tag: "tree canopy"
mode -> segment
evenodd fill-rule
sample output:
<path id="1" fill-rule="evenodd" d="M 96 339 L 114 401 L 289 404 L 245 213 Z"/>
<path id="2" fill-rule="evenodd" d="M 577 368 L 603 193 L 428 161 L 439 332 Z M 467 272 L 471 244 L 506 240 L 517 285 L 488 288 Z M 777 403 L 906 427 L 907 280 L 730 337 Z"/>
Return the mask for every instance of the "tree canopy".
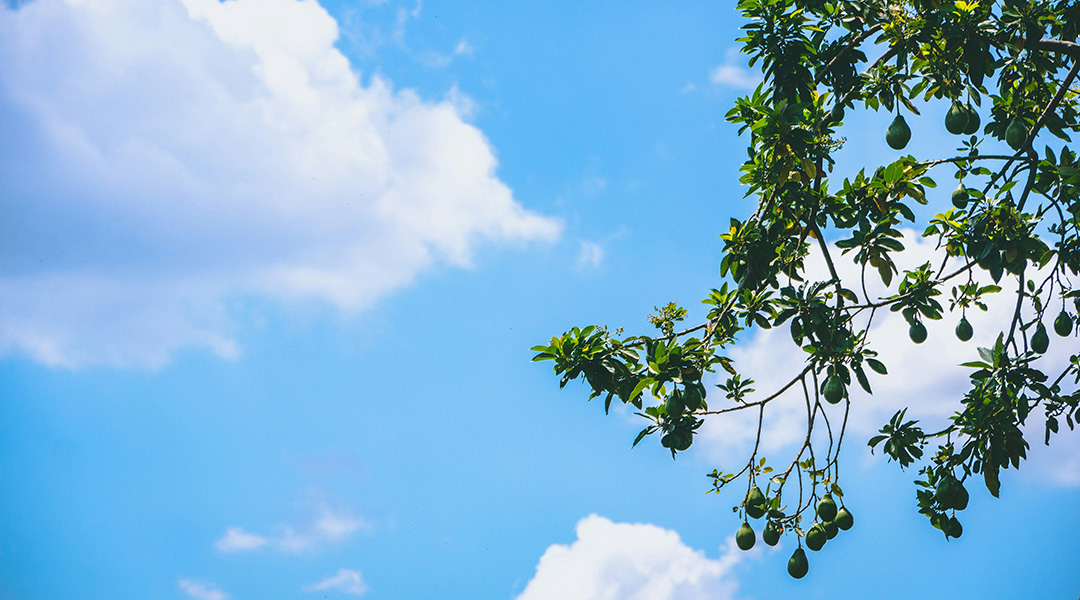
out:
<path id="1" fill-rule="evenodd" d="M 805 0 L 741 0 L 738 6 L 746 20 L 740 48 L 763 73 L 763 84 L 737 101 L 726 116 L 749 142 L 740 180 L 757 209 L 723 233 L 722 284 L 703 300 L 709 309 L 705 322 L 681 329 L 687 310 L 671 302 L 649 318 L 658 333 L 626 336 L 602 326 L 576 327 L 535 348 L 537 361 L 551 360 L 562 387 L 581 378 L 609 410 L 614 399 L 633 406 L 648 423 L 632 444 L 654 435 L 673 456 L 690 448 L 703 422 L 743 410 L 757 413 L 757 442 L 770 404 L 787 392 L 805 398 L 805 438 L 792 455 L 770 463 L 755 445 L 740 469 L 709 473 L 712 492 L 734 487 L 734 509 L 745 517 L 735 541 L 746 550 L 757 540 L 751 520 L 761 519 L 761 538 L 771 546 L 788 534 L 798 541 L 787 570 L 798 579 L 808 572 L 804 545 L 815 551 L 854 520 L 843 499 L 838 463 L 851 403 L 865 400 L 874 377 L 889 373 L 874 347 L 894 340 L 872 339 L 871 323 L 884 310 L 901 314 L 908 324 L 911 344 L 927 340 L 926 320 L 952 319 L 960 341 L 973 338 L 967 311 L 983 309 L 990 295 L 1013 295 L 1014 309 L 989 348 L 973 348 L 964 368 L 971 383 L 949 419 L 925 428 L 901 407 L 867 444 L 904 468 L 917 468 L 916 494 L 919 512 L 947 538 L 963 534 L 957 512 L 965 509 L 976 481 L 997 497 L 1000 469 L 1019 468 L 1030 445 L 1023 428 L 1028 419 L 1043 420 L 1042 444 L 1080 419 L 1080 357 L 1076 341 L 1080 291 L 1073 278 L 1080 274 L 1080 157 L 1068 145 L 1080 126 L 1077 79 L 1080 68 L 1080 5 L 1073 0 L 927 0 L 840 2 Z M 757 330 L 785 327 L 806 361 L 780 388 L 760 391 L 725 350 Z M 847 116 L 860 109 L 896 113 L 884 136 L 894 161 L 832 178 Z M 908 121 L 938 102 L 949 106 L 943 126 L 959 143 L 952 155 L 916 156 L 904 151 L 912 137 Z M 902 273 L 896 261 L 906 251 L 903 227 L 913 228 L 935 244 L 935 259 Z M 1050 367 L 1050 330 L 1064 340 L 1065 366 Z M 813 250 L 823 256 L 829 275 L 813 278 L 805 262 Z M 841 277 L 840 260 L 855 261 L 859 277 Z M 886 294 L 869 292 L 867 279 L 878 279 Z M 959 184 L 952 190 L 934 188 L 952 175 Z"/>

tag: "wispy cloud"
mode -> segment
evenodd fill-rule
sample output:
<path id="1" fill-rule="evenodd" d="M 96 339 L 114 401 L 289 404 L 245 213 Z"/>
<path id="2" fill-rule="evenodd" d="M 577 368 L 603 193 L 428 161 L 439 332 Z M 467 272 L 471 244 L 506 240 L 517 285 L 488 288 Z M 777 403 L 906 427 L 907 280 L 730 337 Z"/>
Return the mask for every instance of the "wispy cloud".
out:
<path id="1" fill-rule="evenodd" d="M 459 57 L 470 57 L 474 54 L 474 49 L 466 39 L 462 38 L 456 45 L 452 52 L 446 53 L 431 51 L 418 55 L 420 62 L 429 67 L 445 67 L 450 65 L 453 61 Z"/>
<path id="2" fill-rule="evenodd" d="M 605 256 L 605 251 L 603 247 L 600 243 L 583 240 L 580 243 L 578 256 L 575 265 L 579 271 L 597 267 L 602 263 Z"/>
<path id="3" fill-rule="evenodd" d="M 762 81 L 761 74 L 750 70 L 737 49 L 731 48 L 727 52 L 723 63 L 712 69 L 709 74 L 709 79 L 714 85 L 732 88 L 739 90 L 754 90 Z"/>
<path id="4" fill-rule="evenodd" d="M 477 245 L 556 240 L 561 224 L 522 207 L 496 173 L 496 156 L 483 133 L 465 120 L 459 94 L 433 102 L 375 75 L 365 85 L 338 47 L 339 25 L 317 2 L 293 0 L 103 0 L 94 2 L 38 0 L 15 9 L 0 7 L 0 120 L 18 125 L 18 134 L 0 137 L 0 189 L 4 190 L 4 235 L 9 249 L 0 265 L 0 355 L 21 353 L 58 368 L 88 365 L 160 366 L 181 348 L 203 348 L 227 359 L 243 351 L 233 334 L 244 321 L 233 299 L 256 297 L 287 305 L 317 303 L 353 315 L 412 283 L 420 273 L 439 264 L 468 268 Z M 462 38 L 452 55 L 467 56 L 472 47 Z"/>
<path id="5" fill-rule="evenodd" d="M 231 527 L 227 529 L 225 536 L 215 542 L 215 547 L 218 551 L 229 553 L 256 550 L 270 543 L 269 539 L 263 536 L 246 532 L 241 527 Z"/>
<path id="6" fill-rule="evenodd" d="M 191 598 L 198 600 L 228 600 L 230 595 L 221 590 L 213 583 L 188 579 L 181 579 L 178 583 L 179 588 L 187 594 Z"/>
<path id="7" fill-rule="evenodd" d="M 578 522 L 576 529 L 577 539 L 570 545 L 553 544 L 545 551 L 536 568 L 536 573 L 516 600 L 604 600 L 616 598 L 635 600 L 722 600 L 734 598 L 738 583 L 731 574 L 732 566 L 741 559 L 739 552 L 729 547 L 719 559 L 711 559 L 684 544 L 677 533 L 651 524 L 616 523 L 604 517 L 592 515 Z"/>
<path id="8" fill-rule="evenodd" d="M 310 585 L 304 587 L 304 591 L 311 592 L 334 589 L 350 595 L 360 596 L 367 592 L 369 588 L 363 580 L 360 572 L 353 570 L 342 568 L 335 574 L 317 583 Z"/>
<path id="9" fill-rule="evenodd" d="M 357 531 L 365 526 L 363 520 L 344 511 L 333 511 L 323 506 L 310 521 L 300 526 L 282 526 L 277 535 L 264 535 L 248 532 L 239 527 L 229 527 L 224 536 L 215 542 L 215 547 L 218 551 L 226 553 L 251 552 L 267 546 L 287 554 L 301 554 L 317 550 L 326 545 L 343 543 Z"/>

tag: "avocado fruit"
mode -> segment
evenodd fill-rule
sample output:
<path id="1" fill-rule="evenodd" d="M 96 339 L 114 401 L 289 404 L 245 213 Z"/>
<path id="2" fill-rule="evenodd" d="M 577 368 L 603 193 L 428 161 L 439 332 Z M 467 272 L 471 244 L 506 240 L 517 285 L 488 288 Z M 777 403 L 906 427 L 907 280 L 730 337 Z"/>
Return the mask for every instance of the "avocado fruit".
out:
<path id="1" fill-rule="evenodd" d="M 902 115 L 897 115 L 888 128 L 886 134 L 886 140 L 888 145 L 895 150 L 900 150 L 906 147 L 911 137 L 911 131 Z"/>

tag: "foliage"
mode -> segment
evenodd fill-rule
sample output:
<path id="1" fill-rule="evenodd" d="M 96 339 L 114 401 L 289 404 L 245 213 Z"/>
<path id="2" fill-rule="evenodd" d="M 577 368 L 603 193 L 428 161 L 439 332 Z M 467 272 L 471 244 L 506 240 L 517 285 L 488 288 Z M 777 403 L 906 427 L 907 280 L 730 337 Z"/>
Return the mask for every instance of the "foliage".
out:
<path id="1" fill-rule="evenodd" d="M 868 444 L 904 467 L 918 465 L 917 498 L 920 512 L 949 538 L 963 533 L 955 512 L 966 507 L 970 484 L 978 476 L 992 495 L 998 496 L 1000 468 L 1018 468 L 1029 446 L 1020 427 L 1038 412 L 1045 421 L 1045 444 L 1064 422 L 1071 428 L 1080 417 L 1080 358 L 1075 341 L 1080 292 L 1071 280 L 1080 270 L 1080 157 L 1068 145 L 1080 125 L 1076 80 L 1080 65 L 1080 5 L 1073 0 L 898 1 L 740 0 L 739 7 L 747 21 L 741 49 L 764 74 L 764 84 L 737 101 L 726 117 L 750 141 L 740 180 L 758 207 L 746 220 L 732 219 L 723 239 L 722 286 L 709 292 L 707 321 L 676 332 L 687 311 L 671 303 L 649 319 L 660 333 L 625 337 L 601 327 L 574 328 L 537 348 L 536 360 L 552 360 L 562 386 L 582 377 L 608 410 L 614 398 L 635 408 L 648 422 L 633 444 L 655 433 L 674 456 L 690 447 L 703 421 L 738 411 L 756 411 L 758 443 L 766 409 L 786 391 L 803 395 L 806 406 L 804 443 L 774 471 L 755 445 L 742 469 L 709 473 L 714 492 L 739 481 L 746 485 L 734 508 L 748 518 L 765 517 L 770 542 L 777 529 L 814 548 L 836 533 L 834 497 L 851 527 L 839 482 L 838 459 L 851 403 L 859 401 L 854 385 L 871 394 L 871 374 L 887 375 L 868 334 L 877 311 L 886 309 L 904 316 L 915 344 L 926 339 L 925 321 L 959 317 L 958 337 L 971 338 L 965 311 L 985 308 L 989 294 L 1015 293 L 1015 310 L 991 348 L 978 348 L 968 363 L 970 387 L 942 428 L 923 429 L 901 408 Z M 935 103 L 951 104 L 945 127 L 960 134 L 955 155 L 928 157 L 899 153 L 894 161 L 830 182 L 846 115 L 858 108 L 896 112 L 886 137 L 891 148 L 905 147 L 911 134 L 907 122 Z M 760 392 L 723 351 L 749 332 L 787 324 L 793 344 L 805 353 L 805 366 L 779 389 Z M 901 227 L 914 227 L 937 244 L 938 260 L 900 273 L 896 258 L 905 251 Z M 1064 369 L 1047 373 L 1048 320 L 1072 354 Z M 810 279 L 804 263 L 813 245 L 824 255 L 830 278 Z M 835 265 L 845 255 L 861 267 L 860 280 L 843 280 Z M 960 182 L 955 192 L 935 192 L 935 179 L 952 175 Z M 872 298 L 865 284 L 867 277 L 878 277 L 890 293 Z M 806 559 L 795 556 L 791 573 L 800 578 Z"/>

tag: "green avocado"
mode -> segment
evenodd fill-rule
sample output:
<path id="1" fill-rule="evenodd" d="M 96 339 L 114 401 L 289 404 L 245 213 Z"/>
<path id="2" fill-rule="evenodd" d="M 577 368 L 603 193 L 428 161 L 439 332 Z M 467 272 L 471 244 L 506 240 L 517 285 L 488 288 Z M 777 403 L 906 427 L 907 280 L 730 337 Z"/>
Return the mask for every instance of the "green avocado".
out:
<path id="1" fill-rule="evenodd" d="M 841 123 L 845 116 L 845 111 L 842 105 L 835 105 L 832 110 L 830 116 L 831 124 L 835 125 Z"/>
<path id="2" fill-rule="evenodd" d="M 839 530 L 835 520 L 823 523 L 823 527 L 826 533 L 827 538 L 831 540 L 837 535 Z"/>
<path id="3" fill-rule="evenodd" d="M 968 204 L 970 197 L 966 187 L 962 183 L 952 192 L 951 199 L 954 206 L 959 209 L 964 209 Z"/>
<path id="4" fill-rule="evenodd" d="M 969 102 L 966 107 L 967 115 L 968 119 L 967 124 L 963 131 L 964 134 L 969 135 L 975 134 L 980 130 L 981 122 L 978 112 Z"/>
<path id="5" fill-rule="evenodd" d="M 1017 117 L 1011 121 L 1006 130 L 1005 135 L 1005 139 L 1008 145 L 1015 150 L 1019 150 L 1026 140 L 1028 133 L 1027 127 L 1021 118 Z"/>
<path id="6" fill-rule="evenodd" d="M 944 528 L 947 537 L 958 538 L 962 536 L 963 528 L 961 524 L 957 518 L 954 516 L 949 518 Z"/>
<path id="7" fill-rule="evenodd" d="M 935 491 L 935 498 L 943 508 L 951 508 L 955 501 L 957 492 L 958 482 L 950 475 L 946 475 L 938 484 Z"/>
<path id="8" fill-rule="evenodd" d="M 842 379 L 835 373 L 827 378 L 822 387 L 822 393 L 826 401 L 832 404 L 836 404 L 840 402 L 846 394 L 845 386 Z"/>
<path id="9" fill-rule="evenodd" d="M 745 551 L 751 549 L 755 544 L 756 536 L 754 531 L 747 521 L 744 522 L 736 533 L 736 541 L 737 545 L 740 549 Z"/>
<path id="10" fill-rule="evenodd" d="M 666 401 L 666 414 L 673 419 L 676 419 L 682 415 L 685 410 L 685 405 L 682 393 L 678 390 L 674 390 L 668 397 Z"/>
<path id="11" fill-rule="evenodd" d="M 827 535 L 824 529 L 820 523 L 816 523 L 806 532 L 805 539 L 806 546 L 815 552 L 821 549 L 827 540 Z"/>
<path id="12" fill-rule="evenodd" d="M 886 134 L 886 140 L 889 146 L 894 149 L 899 150 L 904 149 L 910 140 L 911 131 L 903 116 L 897 115 L 888 128 Z"/>
<path id="13" fill-rule="evenodd" d="M 1034 334 L 1031 339 L 1031 349 L 1038 354 L 1043 354 L 1047 351 L 1049 343 L 1049 339 L 1044 325 L 1040 322 Z"/>
<path id="14" fill-rule="evenodd" d="M 800 579 L 806 575 L 808 571 L 808 561 L 804 550 L 801 547 L 796 549 L 790 559 L 787 567 L 789 575 L 796 579 Z"/>
<path id="15" fill-rule="evenodd" d="M 970 340 L 973 335 L 973 330 L 971 325 L 965 317 L 962 318 L 955 328 L 955 333 L 958 339 L 965 342 Z"/>
<path id="16" fill-rule="evenodd" d="M 837 512 L 837 507 L 832 496 L 833 495 L 826 493 L 818 503 L 816 509 L 816 513 L 822 522 L 832 521 L 835 517 Z"/>
<path id="17" fill-rule="evenodd" d="M 927 331 L 924 325 L 920 322 L 916 320 L 909 328 L 909 336 L 912 341 L 917 344 L 923 343 L 927 338 Z"/>
<path id="18" fill-rule="evenodd" d="M 1066 337 L 1072 332 L 1073 322 L 1071 315 L 1063 309 L 1055 319 L 1054 324 L 1054 329 L 1057 334 L 1062 337 Z"/>
<path id="19" fill-rule="evenodd" d="M 849 530 L 853 525 L 853 517 L 846 507 L 841 507 L 837 513 L 834 521 L 841 530 Z"/>
<path id="20" fill-rule="evenodd" d="M 952 503 L 952 508 L 956 510 L 964 510 L 968 506 L 969 498 L 969 494 L 963 484 L 958 482 L 956 488 Z"/>
<path id="21" fill-rule="evenodd" d="M 958 101 L 954 101 L 946 115 L 945 120 L 945 124 L 946 128 L 950 133 L 958 135 L 963 133 L 968 124 L 968 113 L 965 107 Z"/>
<path id="22" fill-rule="evenodd" d="M 703 401 L 703 397 L 700 389 L 695 385 L 687 385 L 682 395 L 685 409 L 692 413 L 701 407 Z"/>
<path id="23" fill-rule="evenodd" d="M 765 498 L 759 487 L 755 486 L 748 494 L 745 503 L 745 510 L 747 515 L 752 518 L 760 518 L 766 513 L 765 502 Z"/>
<path id="24" fill-rule="evenodd" d="M 762 539 L 768 546 L 775 546 L 779 541 L 782 531 L 782 527 L 776 521 L 769 521 L 764 528 L 762 534 Z"/>

